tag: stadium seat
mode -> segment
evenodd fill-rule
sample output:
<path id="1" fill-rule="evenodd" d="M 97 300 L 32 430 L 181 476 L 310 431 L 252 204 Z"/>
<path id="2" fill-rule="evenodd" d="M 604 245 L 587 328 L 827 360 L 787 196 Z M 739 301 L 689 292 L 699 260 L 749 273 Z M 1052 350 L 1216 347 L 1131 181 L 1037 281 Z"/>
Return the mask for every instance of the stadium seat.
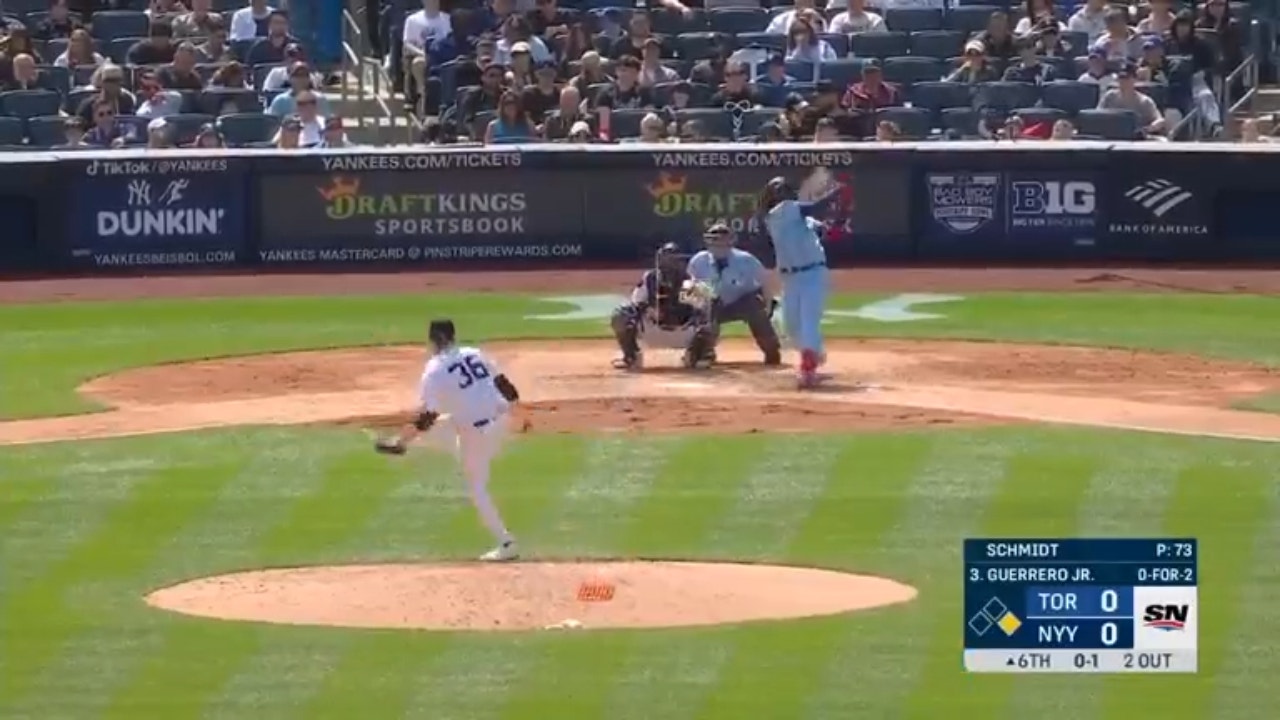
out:
<path id="1" fill-rule="evenodd" d="M 1022 119 L 1025 126 L 1044 123 L 1051 125 L 1059 120 L 1067 119 L 1067 114 L 1063 111 L 1055 108 L 1047 107 L 1036 107 L 1032 108 L 1019 108 L 1014 110 L 1012 114 Z"/>
<path id="2" fill-rule="evenodd" d="M 1084 109 L 1091 109 L 1097 106 L 1099 99 L 1099 86 L 1095 84 L 1078 82 L 1073 80 L 1061 80 L 1045 84 L 1041 88 L 1042 101 L 1045 106 L 1062 110 L 1070 115 L 1074 115 Z"/>
<path id="3" fill-rule="evenodd" d="M 44 88 L 65 94 L 71 90 L 71 72 L 64 67 L 49 65 L 40 65 L 39 70 L 39 85 Z"/>
<path id="4" fill-rule="evenodd" d="M 990 4 L 962 6 L 951 9 L 946 18 L 946 28 L 960 32 L 967 36 L 985 30 L 991 14 L 1003 8 Z"/>
<path id="5" fill-rule="evenodd" d="M 131 10 L 107 10 L 93 13 L 91 31 L 94 37 L 107 41 L 124 37 L 139 37 L 148 35 L 150 20 L 145 13 Z"/>
<path id="6" fill-rule="evenodd" d="M 726 7 L 707 11 L 706 15 L 710 31 L 732 34 L 747 32 L 760 32 L 766 28 L 770 20 L 769 14 L 764 9 L 745 7 Z"/>
<path id="7" fill-rule="evenodd" d="M 1062 44 L 1065 46 L 1068 57 L 1087 55 L 1089 47 L 1089 41 L 1088 36 L 1085 32 L 1067 31 L 1063 31 L 1060 36 Z"/>
<path id="8" fill-rule="evenodd" d="M 1015 109 L 1036 106 L 1039 101 L 1039 88 L 1032 83 L 998 81 L 980 84 L 976 89 L 974 105 L 979 108 L 996 110 L 1003 114 L 1007 114 Z"/>
<path id="9" fill-rule="evenodd" d="M 923 139 L 928 137 L 932 130 L 932 116 L 927 110 L 913 107 L 888 107 L 878 109 L 875 114 L 876 123 L 887 121 L 895 123 L 907 139 Z"/>
<path id="10" fill-rule="evenodd" d="M 193 142 L 200 128 L 205 124 L 214 122 L 215 118 L 207 114 L 189 113 L 166 116 L 166 122 L 174 126 L 174 143 L 181 145 Z"/>
<path id="11" fill-rule="evenodd" d="M 708 86 L 700 83 L 689 83 L 690 89 L 690 107 L 705 106 L 713 94 L 714 90 Z M 651 90 L 655 104 L 660 107 L 665 107 L 671 103 L 671 92 L 678 82 L 655 84 Z"/>
<path id="12" fill-rule="evenodd" d="M 731 115 L 722 109 L 714 108 L 697 108 L 682 110 L 677 113 L 677 118 L 681 126 L 691 120 L 697 120 L 703 127 L 708 136 L 723 139 L 729 139 L 733 135 Z"/>
<path id="13" fill-rule="evenodd" d="M 615 139 L 639 137 L 640 133 L 641 121 L 650 111 L 645 109 L 621 109 L 613 111 L 610 117 L 610 126 L 612 135 Z"/>
<path id="14" fill-rule="evenodd" d="M 992 0 L 959 0 L 955 4 L 956 7 L 974 6 L 982 6 L 986 7 L 993 6 L 1006 11 L 1011 10 L 1011 3 L 1007 1 L 1001 2 L 992 2 Z M 1022 3 L 1016 3 L 1020 5 Z"/>
<path id="15" fill-rule="evenodd" d="M 830 80 L 836 88 L 842 91 L 850 85 L 861 80 L 862 75 L 863 61 L 857 58 L 846 58 L 831 62 L 821 63 L 819 67 L 819 80 Z"/>
<path id="16" fill-rule="evenodd" d="M 261 64 L 252 66 L 252 70 L 254 90 L 262 91 L 266 78 L 276 66 L 272 64 Z M 447 64 L 441 67 L 441 77 L 444 78 L 445 74 L 445 70 L 443 70 L 451 64 Z M 458 91 L 458 87 L 454 86 L 452 88 L 454 95 Z M 453 66 L 456 70 L 456 63 L 452 63 Z"/>
<path id="17" fill-rule="evenodd" d="M 786 36 L 766 33 L 762 32 L 751 32 L 749 33 L 741 33 L 737 37 L 739 47 L 750 47 L 755 46 L 762 47 L 779 52 L 784 52 L 787 41 Z"/>
<path id="18" fill-rule="evenodd" d="M 44 63 L 52 64 L 57 58 L 66 51 L 70 41 L 66 38 L 55 38 L 46 42 L 42 58 Z"/>
<path id="19" fill-rule="evenodd" d="M 201 63 L 196 65 L 195 70 L 198 75 L 207 86 L 213 76 L 223 65 L 216 63 Z"/>
<path id="20" fill-rule="evenodd" d="M 943 29 L 943 13 L 941 9 L 923 8 L 900 8 L 885 10 L 884 19 L 886 24 L 891 31 L 910 32 Z"/>
<path id="21" fill-rule="evenodd" d="M 0 145 L 19 145 L 23 143 L 25 138 L 25 132 L 24 123 L 22 119 L 15 117 L 0 117 Z"/>
<path id="22" fill-rule="evenodd" d="M 936 58 L 944 60 L 961 52 L 966 38 L 961 32 L 941 30 L 940 31 L 923 31 L 911 33 L 909 37 L 909 49 L 911 55 Z"/>
<path id="23" fill-rule="evenodd" d="M 679 35 L 674 38 L 674 46 L 677 56 L 682 59 L 693 60 L 707 59 L 716 56 L 721 35 L 704 31 L 703 33 L 687 33 Z"/>
<path id="24" fill-rule="evenodd" d="M 66 95 L 63 104 L 63 109 L 70 114 L 76 113 L 84 102 L 90 99 L 96 94 L 96 90 L 84 88 L 75 89 Z"/>
<path id="25" fill-rule="evenodd" d="M 144 38 L 138 37 L 118 37 L 106 42 L 104 54 L 113 62 L 117 64 L 123 65 L 127 63 L 127 56 L 130 49 Z"/>
<path id="26" fill-rule="evenodd" d="M 1090 109 L 1081 111 L 1076 115 L 1075 121 L 1078 131 L 1082 134 L 1098 136 L 1108 140 L 1133 140 L 1138 136 L 1139 124 L 1137 117 L 1133 112 L 1126 110 L 1112 110 Z"/>
<path id="27" fill-rule="evenodd" d="M 921 107 L 937 113 L 947 108 L 960 107 L 970 107 L 972 102 L 972 88 L 967 84 L 938 81 L 918 82 L 910 89 L 909 98 L 914 106 Z"/>
<path id="28" fill-rule="evenodd" d="M 28 118 L 26 122 L 26 133 L 31 145 L 41 147 L 51 147 L 65 142 L 65 129 L 66 117 L 58 115 Z"/>
<path id="29" fill-rule="evenodd" d="M 970 107 L 954 107 L 943 109 L 940 114 L 940 124 L 943 129 L 953 131 L 964 137 L 973 137 L 978 135 L 978 113 Z"/>
<path id="30" fill-rule="evenodd" d="M 852 34 L 849 39 L 850 53 L 855 57 L 865 57 L 884 58 L 896 56 L 904 56 L 910 54 L 909 35 L 904 32 L 887 32 L 883 33 L 865 32 Z"/>
<path id="31" fill-rule="evenodd" d="M 800 83 L 809 83 L 814 82 L 817 78 L 817 67 L 812 63 L 801 61 L 786 61 L 786 73 Z"/>
<path id="32" fill-rule="evenodd" d="M 94 66 L 77 66 L 71 73 L 72 88 L 82 88 L 90 85 L 93 75 L 98 68 Z"/>
<path id="33" fill-rule="evenodd" d="M 249 52 L 258 39 L 255 38 L 243 40 L 233 40 L 229 43 L 233 57 L 243 64 L 247 64 Z"/>
<path id="34" fill-rule="evenodd" d="M 940 80 L 946 70 L 942 62 L 934 58 L 904 56 L 887 58 L 883 65 L 884 80 L 901 85 L 904 89 L 917 82 L 930 82 Z"/>
<path id="35" fill-rule="evenodd" d="M 777 121 L 781 114 L 781 110 L 777 108 L 758 108 L 745 114 L 743 119 L 743 123 L 741 129 L 742 136 L 758 135 L 760 128 L 763 124 Z"/>
<path id="36" fill-rule="evenodd" d="M 62 102 L 62 97 L 59 93 L 48 90 L 17 90 L 0 93 L 0 113 L 20 119 L 58 114 Z"/>
<path id="37" fill-rule="evenodd" d="M 841 34 L 821 33 L 819 36 L 821 40 L 827 42 L 837 56 L 842 58 L 850 55 L 850 45 L 849 36 Z"/>
<path id="38" fill-rule="evenodd" d="M 228 145 L 239 146 L 247 145 L 252 142 L 265 142 L 271 140 L 280 125 L 280 119 L 272 115 L 266 115 L 259 113 L 243 113 L 234 115 L 224 115 L 218 119 L 218 128 L 227 140 Z"/>
<path id="39" fill-rule="evenodd" d="M 677 35 L 682 33 L 703 32 L 709 30 L 709 24 L 705 12 L 700 9 L 692 9 L 689 17 L 682 13 L 665 9 L 653 9 L 649 14 L 652 28 L 654 33 L 662 35 Z"/>
<path id="40" fill-rule="evenodd" d="M 196 100 L 195 107 L 201 114 L 214 115 L 249 113 L 262 111 L 261 103 L 258 95 L 254 90 L 225 88 L 210 88 L 201 92 Z M 225 110 L 229 102 L 235 108 L 229 111 Z"/>
<path id="41" fill-rule="evenodd" d="M 1054 71 L 1054 77 L 1060 79 L 1074 79 L 1078 77 L 1078 74 L 1074 74 L 1074 64 L 1071 59 L 1060 57 L 1042 57 L 1041 61 L 1047 65 L 1051 66 Z"/>

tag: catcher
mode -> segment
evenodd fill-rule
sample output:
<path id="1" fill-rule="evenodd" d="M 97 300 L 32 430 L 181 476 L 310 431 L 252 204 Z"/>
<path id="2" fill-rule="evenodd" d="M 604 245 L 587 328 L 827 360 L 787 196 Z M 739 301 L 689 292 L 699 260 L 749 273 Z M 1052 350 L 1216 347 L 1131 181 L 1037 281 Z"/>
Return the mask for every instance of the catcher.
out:
<path id="1" fill-rule="evenodd" d="M 711 340 L 713 361 L 715 345 L 718 341 L 720 326 L 727 322 L 741 321 L 746 322 L 757 345 L 763 354 L 765 365 L 781 365 L 781 341 L 772 320 L 778 302 L 766 291 L 769 275 L 762 263 L 751 253 L 734 247 L 735 239 L 733 231 L 726 224 L 716 224 L 704 234 L 706 249 L 693 256 L 687 268 L 688 277 L 710 286 L 715 297 L 711 312 L 713 334 Z"/>
<path id="2" fill-rule="evenodd" d="M 611 318 L 611 325 L 623 356 L 612 363 L 615 368 L 637 371 L 643 368 L 642 347 L 676 349 L 682 350 L 682 364 L 688 368 L 707 367 L 714 358 L 715 327 L 711 322 L 712 291 L 708 285 L 694 282 L 685 271 L 688 258 L 675 243 L 666 243 L 655 254 L 654 269 L 647 271 L 633 291 L 630 301 L 615 310 Z"/>

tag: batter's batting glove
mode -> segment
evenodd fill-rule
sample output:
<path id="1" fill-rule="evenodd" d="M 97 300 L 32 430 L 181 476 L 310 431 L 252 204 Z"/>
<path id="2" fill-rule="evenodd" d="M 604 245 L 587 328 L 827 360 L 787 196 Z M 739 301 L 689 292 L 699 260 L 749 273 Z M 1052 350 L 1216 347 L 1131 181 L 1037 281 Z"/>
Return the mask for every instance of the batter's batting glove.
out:
<path id="1" fill-rule="evenodd" d="M 770 319 L 774 317 L 778 308 L 780 304 L 777 299 L 771 299 L 770 301 L 768 314 Z"/>
<path id="2" fill-rule="evenodd" d="M 399 438 L 379 438 L 375 443 L 375 451 L 381 454 L 394 455 L 403 455 L 407 452 L 407 448 Z"/>

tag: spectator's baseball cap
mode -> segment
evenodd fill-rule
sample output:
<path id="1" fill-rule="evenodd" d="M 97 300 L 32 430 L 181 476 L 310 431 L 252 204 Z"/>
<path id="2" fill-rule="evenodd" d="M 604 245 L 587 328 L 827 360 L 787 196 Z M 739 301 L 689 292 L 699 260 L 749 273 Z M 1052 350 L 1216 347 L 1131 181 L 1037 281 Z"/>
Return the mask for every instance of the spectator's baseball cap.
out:
<path id="1" fill-rule="evenodd" d="M 973 40 L 965 44 L 964 49 L 964 54 L 985 54 L 986 50 L 985 46 L 981 41 Z"/>
<path id="2" fill-rule="evenodd" d="M 343 121 L 342 117 L 335 115 L 331 115 L 325 118 L 324 127 L 325 130 L 344 130 Z"/>
<path id="3" fill-rule="evenodd" d="M 1100 59 L 1105 60 L 1107 57 L 1107 53 L 1105 49 L 1101 47 L 1095 47 L 1090 50 L 1088 57 L 1091 59 Z"/>
<path id="4" fill-rule="evenodd" d="M 1117 69 L 1116 74 L 1118 78 L 1134 77 L 1136 70 L 1135 64 L 1131 62 L 1124 62 Z"/>
<path id="5" fill-rule="evenodd" d="M 294 61 L 289 67 L 289 76 L 291 77 L 301 75 L 309 76 L 311 71 L 310 67 L 306 62 L 300 61 Z"/>
<path id="6" fill-rule="evenodd" d="M 620 23 L 624 16 L 620 8 L 614 7 L 607 7 L 600 14 L 602 18 L 615 23 Z"/>
<path id="7" fill-rule="evenodd" d="M 692 85 L 689 81 L 681 80 L 676 82 L 672 89 L 672 93 L 682 93 L 688 95 L 692 95 Z"/>
<path id="8" fill-rule="evenodd" d="M 284 53 L 286 57 L 295 58 L 300 58 L 304 56 L 304 51 L 300 44 L 294 43 L 287 44 L 284 49 Z"/>
<path id="9" fill-rule="evenodd" d="M 64 121 L 64 128 L 69 129 L 77 129 L 83 131 L 87 129 L 87 122 L 79 115 L 68 116 Z"/>
<path id="10" fill-rule="evenodd" d="M 296 115 L 288 115 L 281 121 L 281 128 L 286 130 L 299 131 L 302 129 L 302 122 L 300 117 Z"/>
<path id="11" fill-rule="evenodd" d="M 733 237 L 733 232 L 729 226 L 721 221 L 710 226 L 704 233 L 704 240 L 708 242 L 723 241 L 732 241 Z"/>
<path id="12" fill-rule="evenodd" d="M 798 109 L 807 104 L 803 96 L 797 93 L 791 93 L 786 99 L 784 105 L 785 110 L 790 111 Z"/>
<path id="13" fill-rule="evenodd" d="M 1161 40 L 1158 36 L 1147 36 L 1144 40 L 1142 46 L 1144 50 L 1157 49 L 1163 49 L 1163 44 Z"/>
<path id="14" fill-rule="evenodd" d="M 642 47 L 646 49 L 650 47 L 656 47 L 661 48 L 662 44 L 658 38 L 650 36 L 642 43 Z"/>
<path id="15" fill-rule="evenodd" d="M 879 60 L 873 58 L 866 61 L 862 64 L 862 71 L 864 75 L 868 72 L 873 72 L 877 73 L 881 72 L 882 68 Z"/>
<path id="16" fill-rule="evenodd" d="M 162 117 L 150 120 L 147 126 L 147 132 L 163 132 L 167 130 L 169 123 Z"/>
<path id="17" fill-rule="evenodd" d="M 530 44 L 524 41 L 520 41 L 513 44 L 510 51 L 512 55 L 524 53 L 525 54 L 531 54 L 531 48 Z"/>
<path id="18" fill-rule="evenodd" d="M 552 60 L 548 59 L 537 63 L 535 70 L 541 72 L 550 71 L 553 75 L 557 69 L 556 63 Z"/>
<path id="19" fill-rule="evenodd" d="M 572 125 L 568 134 L 571 136 L 576 136 L 584 134 L 590 136 L 591 134 L 591 128 L 587 122 L 579 120 Z"/>

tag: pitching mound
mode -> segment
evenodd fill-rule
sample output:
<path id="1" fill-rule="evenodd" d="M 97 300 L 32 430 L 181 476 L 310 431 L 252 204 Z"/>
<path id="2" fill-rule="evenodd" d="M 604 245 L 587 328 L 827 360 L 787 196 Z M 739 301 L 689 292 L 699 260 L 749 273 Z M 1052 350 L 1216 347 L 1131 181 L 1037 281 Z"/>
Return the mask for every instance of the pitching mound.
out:
<path id="1" fill-rule="evenodd" d="M 887 579 L 807 568 L 725 563 L 657 562 L 539 563 L 340 566 L 262 570 L 200 579 L 153 592 L 145 599 L 153 607 L 186 614 L 228 620 L 339 627 L 453 630 L 516 631 L 560 626 L 594 628 L 681 627 L 830 615 L 906 602 L 916 597 L 916 589 Z"/>
<path id="2" fill-rule="evenodd" d="M 1280 388 L 1280 372 L 1251 364 L 1128 350 L 953 341 L 835 340 L 828 347 L 827 381 L 817 392 L 796 392 L 791 368 L 762 366 L 760 352 L 749 342 L 728 340 L 719 348 L 720 364 L 704 372 L 681 369 L 676 354 L 650 353 L 643 373 L 621 372 L 608 367 L 617 350 L 607 340 L 496 343 L 487 347 L 524 394 L 515 428 L 535 433 L 848 431 L 945 427 L 989 423 L 1048 422 L 1275 441 L 1280 439 L 1280 416 L 1227 409 L 1235 401 Z M 242 425 L 333 424 L 398 424 L 414 412 L 416 382 L 427 355 L 423 348 L 401 346 L 274 354 L 140 368 L 92 380 L 80 391 L 115 410 L 94 415 L 0 423 L 0 444 L 130 435 Z"/>

